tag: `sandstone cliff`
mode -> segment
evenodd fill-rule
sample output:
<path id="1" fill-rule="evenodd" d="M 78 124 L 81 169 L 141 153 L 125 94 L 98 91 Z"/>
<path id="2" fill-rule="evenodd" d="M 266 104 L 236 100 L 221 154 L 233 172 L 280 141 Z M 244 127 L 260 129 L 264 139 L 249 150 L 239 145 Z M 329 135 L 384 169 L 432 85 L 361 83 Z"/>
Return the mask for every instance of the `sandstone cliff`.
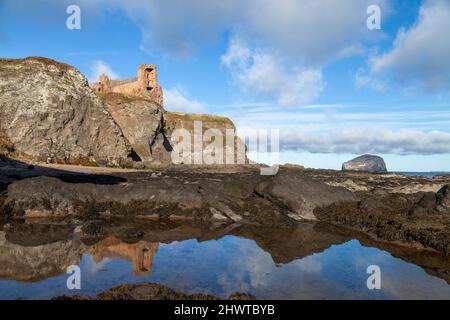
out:
<path id="1" fill-rule="evenodd" d="M 164 110 L 161 106 L 145 97 L 141 96 L 126 95 L 117 93 L 98 93 L 98 95 L 104 103 L 105 107 L 122 130 L 139 159 L 145 162 L 158 163 L 156 164 L 170 163 L 170 152 L 171 150 L 170 143 L 164 133 L 165 122 L 164 121 Z"/>
<path id="2" fill-rule="evenodd" d="M 110 165 L 122 165 L 128 161 L 131 149 L 120 128 L 88 85 L 86 78 L 76 69 L 68 65 L 44 58 L 31 57 L 24 59 L 0 59 L 0 151 L 12 153 L 22 158 L 51 162 L 55 162 Z"/>
<path id="3" fill-rule="evenodd" d="M 236 136 L 236 128 L 233 122 L 227 117 L 203 114 L 192 114 L 176 112 L 167 112 L 165 115 L 165 133 L 170 139 L 172 145 L 182 142 L 184 138 L 180 139 L 180 130 L 186 130 L 190 141 L 187 146 L 190 153 L 186 163 L 191 163 L 198 164 L 195 160 L 200 160 L 202 164 L 244 164 L 249 162 L 246 156 L 246 147 L 244 143 L 240 138 Z M 201 142 L 196 145 L 196 135 L 201 134 Z"/>
<path id="4" fill-rule="evenodd" d="M 201 135 L 200 151 L 206 154 L 214 154 L 214 150 L 208 149 L 208 145 L 215 140 L 208 136 L 208 132 L 222 136 L 222 141 L 217 140 L 220 150 L 214 163 L 208 163 L 203 156 L 200 164 L 218 164 L 246 162 L 246 148 L 242 141 L 235 135 L 236 129 L 232 121 L 222 116 L 199 114 L 191 114 L 165 111 L 159 104 L 145 96 L 139 96 L 127 94 L 101 92 L 97 94 L 104 103 L 106 108 L 120 127 L 137 155 L 145 164 L 172 164 L 172 153 L 174 145 L 178 144 L 178 139 L 174 133 L 179 130 L 186 130 L 187 135 L 190 139 L 189 146 L 184 152 L 188 153 L 191 163 L 195 163 L 194 158 L 195 153 L 194 144 L 194 131 L 196 127 Z M 231 130 L 230 144 L 226 145 L 226 138 L 227 130 Z M 229 162 L 225 157 L 229 152 Z"/>

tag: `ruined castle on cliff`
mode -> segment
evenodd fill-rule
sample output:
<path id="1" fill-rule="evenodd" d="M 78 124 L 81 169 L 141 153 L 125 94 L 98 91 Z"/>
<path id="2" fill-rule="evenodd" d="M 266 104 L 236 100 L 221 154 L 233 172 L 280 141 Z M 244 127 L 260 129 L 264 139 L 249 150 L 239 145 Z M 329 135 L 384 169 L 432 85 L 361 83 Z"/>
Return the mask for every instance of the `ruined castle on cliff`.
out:
<path id="1" fill-rule="evenodd" d="M 163 94 L 161 86 L 157 83 L 157 69 L 155 65 L 149 64 L 144 64 L 139 66 L 137 76 L 126 80 L 115 80 L 109 79 L 104 73 L 99 77 L 99 81 L 94 83 L 90 83 L 90 86 L 97 92 L 113 92 L 122 94 L 135 95 L 147 97 L 163 107 Z"/>

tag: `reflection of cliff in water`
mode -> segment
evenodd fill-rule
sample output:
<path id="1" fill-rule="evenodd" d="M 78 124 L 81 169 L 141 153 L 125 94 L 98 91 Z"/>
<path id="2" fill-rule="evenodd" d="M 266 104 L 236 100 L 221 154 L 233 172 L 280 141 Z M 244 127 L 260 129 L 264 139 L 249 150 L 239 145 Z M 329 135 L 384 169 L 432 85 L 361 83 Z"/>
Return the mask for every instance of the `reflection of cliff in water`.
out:
<path id="1" fill-rule="evenodd" d="M 123 242 L 112 236 L 101 241 L 89 248 L 88 252 L 93 256 L 93 260 L 98 264 L 104 259 L 106 258 L 130 260 L 132 263 L 133 273 L 136 275 L 143 275 L 150 274 L 152 269 L 153 259 L 158 249 L 159 245 L 158 243 L 153 243 L 142 241 L 132 244 Z"/>
<path id="2" fill-rule="evenodd" d="M 6 239 L 5 232 L 0 231 L 0 279 L 10 279 L 27 282 L 31 282 L 66 273 L 68 266 L 79 263 L 82 253 L 86 250 L 86 246 L 79 240 L 64 240 L 51 243 L 34 246 L 25 246 L 12 243 Z"/>
<path id="3" fill-rule="evenodd" d="M 144 222 L 140 221 L 123 224 L 102 224 L 103 238 L 88 238 L 88 241 L 74 239 L 73 229 L 63 225 L 45 225 L 21 224 L 11 227 L 6 231 L 0 231 L 0 279 L 10 279 L 22 281 L 36 281 L 66 273 L 67 267 L 79 263 L 83 254 L 92 255 L 94 262 L 99 263 L 106 258 L 127 260 L 132 262 L 132 270 L 135 275 L 146 275 L 152 272 L 153 259 L 159 249 L 159 243 L 169 243 L 192 239 L 196 239 L 200 242 L 219 239 L 227 235 L 233 235 L 255 241 L 261 249 L 270 254 L 275 264 L 285 264 L 325 250 L 334 245 L 338 245 L 357 238 L 364 246 L 376 247 L 388 251 L 394 256 L 422 267 L 427 273 L 444 279 L 450 284 L 450 275 L 448 269 L 450 258 L 435 252 L 415 250 L 375 241 L 347 230 L 320 223 L 304 223 L 288 228 L 271 228 L 234 224 L 216 229 L 208 225 L 181 223 L 170 223 Z M 123 239 L 128 230 L 137 228 L 142 233 L 141 237 L 133 241 Z"/>
<path id="4" fill-rule="evenodd" d="M 68 267 L 79 263 L 84 253 L 92 254 L 94 262 L 98 264 L 105 258 L 128 260 L 132 262 L 133 273 L 136 275 L 143 275 L 150 274 L 152 269 L 153 258 L 157 251 L 159 244 L 142 241 L 132 244 L 123 242 L 114 237 L 109 237 L 89 247 L 84 244 L 79 240 L 66 240 L 34 246 L 24 246 L 10 242 L 6 239 L 5 232 L 0 231 L 0 279 L 8 279 L 27 282 L 33 282 L 66 273 Z"/>
<path id="5" fill-rule="evenodd" d="M 158 250 L 159 243 L 168 243 L 196 238 L 201 242 L 209 240 L 217 240 L 226 235 L 234 235 L 254 240 L 265 251 L 271 255 L 275 263 L 284 263 L 323 251 L 334 244 L 339 244 L 349 240 L 348 237 L 331 235 L 312 224 L 302 224 L 297 227 L 284 229 L 252 227 L 239 225 L 217 230 L 213 230 L 197 225 L 169 225 L 156 224 L 141 225 L 144 236 L 138 241 L 131 243 L 120 239 L 124 231 L 131 226 L 124 225 L 119 228 L 104 226 L 105 237 L 85 245 L 80 239 L 72 239 L 74 234 L 66 232 L 65 227 L 52 225 L 46 228 L 40 225 L 25 224 L 16 226 L 5 232 L 0 232 L 0 279 L 12 279 L 22 281 L 36 281 L 66 273 L 67 267 L 74 264 L 78 264 L 83 254 L 91 254 L 94 262 L 98 264 L 106 258 L 127 260 L 132 262 L 132 270 L 135 275 L 143 275 L 150 274 L 152 270 L 153 259 Z M 44 241 L 46 234 L 51 238 L 50 233 L 58 237 Z"/>
<path id="6" fill-rule="evenodd" d="M 323 252 L 333 245 L 339 245 L 352 239 L 351 237 L 337 233 L 332 233 L 326 228 L 319 224 L 311 223 L 303 223 L 293 228 L 286 228 L 284 231 L 276 228 L 264 228 L 251 226 L 239 228 L 231 232 L 234 235 L 254 240 L 260 248 L 269 253 L 276 264 L 286 264 L 297 259 L 301 259 L 310 255 Z"/>

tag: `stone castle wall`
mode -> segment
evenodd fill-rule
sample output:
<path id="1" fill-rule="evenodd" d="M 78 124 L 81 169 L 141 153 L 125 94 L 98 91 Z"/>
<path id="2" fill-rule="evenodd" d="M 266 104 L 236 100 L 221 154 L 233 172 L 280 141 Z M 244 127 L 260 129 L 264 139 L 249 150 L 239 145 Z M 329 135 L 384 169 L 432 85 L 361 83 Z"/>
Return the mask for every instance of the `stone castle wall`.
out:
<path id="1" fill-rule="evenodd" d="M 157 69 L 155 65 L 144 64 L 138 67 L 138 76 L 133 78 L 122 80 L 112 80 L 103 74 L 99 77 L 99 81 L 94 83 L 90 83 L 90 86 L 97 92 L 111 92 L 129 95 L 134 95 L 146 97 L 163 106 L 163 94 L 162 89 L 157 80 Z"/>

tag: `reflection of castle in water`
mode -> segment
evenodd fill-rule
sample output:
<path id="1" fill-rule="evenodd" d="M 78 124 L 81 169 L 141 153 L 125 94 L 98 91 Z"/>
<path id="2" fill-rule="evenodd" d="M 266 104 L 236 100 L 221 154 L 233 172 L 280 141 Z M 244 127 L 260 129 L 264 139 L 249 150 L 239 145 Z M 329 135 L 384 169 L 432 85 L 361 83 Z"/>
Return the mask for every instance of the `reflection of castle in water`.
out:
<path id="1" fill-rule="evenodd" d="M 125 243 L 114 237 L 109 237 L 92 246 L 88 251 L 92 255 L 95 262 L 99 263 L 106 258 L 117 258 L 131 261 L 133 266 L 133 273 L 136 275 L 143 275 L 151 273 L 152 270 L 153 258 L 157 251 L 160 243 L 152 243 L 144 241 L 140 241 L 133 244 Z"/>

